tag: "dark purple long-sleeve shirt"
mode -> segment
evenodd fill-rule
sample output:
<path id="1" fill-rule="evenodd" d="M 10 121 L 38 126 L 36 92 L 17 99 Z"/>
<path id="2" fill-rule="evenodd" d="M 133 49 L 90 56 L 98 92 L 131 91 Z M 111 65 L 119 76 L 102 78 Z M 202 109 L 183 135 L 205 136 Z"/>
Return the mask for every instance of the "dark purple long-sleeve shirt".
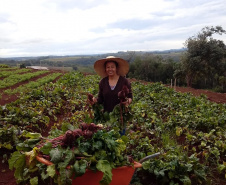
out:
<path id="1" fill-rule="evenodd" d="M 111 88 L 109 84 L 108 77 L 103 78 L 100 82 L 99 85 L 98 102 L 98 103 L 103 104 L 104 108 L 104 111 L 111 112 L 112 112 L 115 106 L 116 105 L 120 103 L 120 101 L 118 97 L 118 92 L 121 91 L 123 86 L 125 85 L 128 87 L 129 91 L 129 93 L 127 97 L 132 99 L 132 94 L 131 85 L 129 81 L 124 77 L 120 76 L 116 85 L 114 89 L 115 90 L 111 90 Z"/>

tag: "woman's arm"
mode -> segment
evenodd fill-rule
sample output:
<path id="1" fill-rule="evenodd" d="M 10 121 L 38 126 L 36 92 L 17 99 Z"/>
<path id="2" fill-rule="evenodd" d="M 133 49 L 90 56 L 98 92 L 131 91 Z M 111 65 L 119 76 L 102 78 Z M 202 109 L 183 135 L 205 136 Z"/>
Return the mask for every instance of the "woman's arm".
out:
<path id="1" fill-rule="evenodd" d="M 102 79 L 99 84 L 99 90 L 97 100 L 96 97 L 94 101 L 98 102 L 99 104 L 103 104 L 104 100 L 103 95 L 103 79 Z"/>

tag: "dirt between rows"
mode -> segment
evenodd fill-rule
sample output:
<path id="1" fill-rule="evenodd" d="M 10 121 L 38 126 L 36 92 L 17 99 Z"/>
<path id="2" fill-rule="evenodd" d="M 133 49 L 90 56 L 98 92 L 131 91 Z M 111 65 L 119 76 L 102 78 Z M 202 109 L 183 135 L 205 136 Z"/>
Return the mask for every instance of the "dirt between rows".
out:
<path id="1" fill-rule="evenodd" d="M 226 93 L 218 93 L 206 90 L 190 88 L 186 87 L 176 87 L 175 90 L 179 92 L 185 93 L 189 92 L 193 94 L 195 96 L 200 96 L 201 94 L 205 94 L 208 98 L 210 101 L 218 103 L 226 103 Z M 8 165 L 7 162 L 2 163 L 3 157 L 2 153 L 5 153 L 5 151 L 1 149 L 0 150 L 0 185 L 16 185 L 16 181 L 14 177 L 14 172 L 10 170 Z M 14 101 L 18 98 L 19 98 L 19 95 L 7 95 L 2 92 L 8 88 L 5 88 L 0 90 L 0 94 L 3 93 L 2 96 L 2 98 L 0 100 L 0 105 L 4 105 Z M 30 81 L 34 81 L 51 73 L 59 72 L 61 71 L 49 71 L 49 73 L 40 75 L 40 76 L 33 78 L 28 81 L 22 82 L 10 87 L 10 89 L 14 89 L 21 85 L 28 83 Z M 54 80 L 54 82 L 58 80 L 59 78 L 58 76 L 58 78 Z M 130 79 L 130 81 L 134 81 L 134 79 Z M 146 83 L 151 83 L 149 82 L 143 82 Z"/>
<path id="2" fill-rule="evenodd" d="M 185 93 L 189 93 L 188 92 L 194 95 L 195 96 L 200 96 L 202 94 L 206 95 L 208 99 L 209 100 L 213 102 L 220 103 L 226 103 L 226 93 L 221 93 L 213 92 L 208 90 L 196 89 L 188 87 L 176 87 L 175 90 L 179 92 Z"/>
<path id="3" fill-rule="evenodd" d="M 53 73 L 62 73 L 63 75 L 63 72 L 58 70 L 52 70 L 47 73 L 43 74 L 42 74 L 38 76 L 33 78 L 26 81 L 20 82 L 12 86 L 0 89 L 0 105 L 4 105 L 15 101 L 15 100 L 19 98 L 19 94 L 15 94 L 11 95 L 4 93 L 5 90 L 10 89 L 12 90 L 17 88 L 18 87 L 22 85 L 24 85 L 30 82 L 30 81 L 34 81 L 38 80 L 38 79 L 46 76 Z M 53 82 L 55 82 L 62 76 L 60 76 L 56 78 Z M 32 69 L 32 73 L 33 72 L 39 71 L 36 69 Z"/>

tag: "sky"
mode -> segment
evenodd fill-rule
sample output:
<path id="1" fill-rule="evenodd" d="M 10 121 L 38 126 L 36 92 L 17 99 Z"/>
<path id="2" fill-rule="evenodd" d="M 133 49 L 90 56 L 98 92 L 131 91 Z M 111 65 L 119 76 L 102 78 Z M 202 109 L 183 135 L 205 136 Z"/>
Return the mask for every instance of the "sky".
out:
<path id="1" fill-rule="evenodd" d="M 226 4 L 225 0 L 0 0 L 0 58 L 7 57 L 37 56 L 58 55 L 68 55 L 95 54 L 108 53 L 122 51 L 149 51 L 175 49 L 183 48 L 185 42 L 188 38 L 196 35 L 203 28 L 207 26 L 222 26 L 226 31 Z M 226 43 L 226 33 L 218 38 Z"/>

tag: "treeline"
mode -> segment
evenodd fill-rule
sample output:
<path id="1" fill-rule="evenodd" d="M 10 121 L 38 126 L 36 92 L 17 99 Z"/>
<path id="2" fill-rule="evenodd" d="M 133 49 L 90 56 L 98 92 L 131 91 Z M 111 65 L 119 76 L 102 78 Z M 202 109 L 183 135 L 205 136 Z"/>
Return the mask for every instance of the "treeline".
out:
<path id="1" fill-rule="evenodd" d="M 140 57 L 136 57 L 135 61 L 130 64 L 130 68 L 129 72 L 127 76 L 129 78 L 134 78 L 140 80 L 148 81 L 153 82 L 161 82 L 165 84 L 170 84 L 174 85 L 175 81 L 177 86 L 188 86 L 199 89 L 211 89 L 217 92 L 226 92 L 226 73 L 225 75 L 226 67 L 226 61 L 225 59 L 221 61 L 221 67 L 216 72 L 216 69 L 213 69 L 213 72 L 209 73 L 210 74 L 205 76 L 203 75 L 197 76 L 193 79 L 192 84 L 188 85 L 186 79 L 186 73 L 183 72 L 184 65 L 182 61 L 176 62 L 172 58 L 165 59 L 160 56 L 154 56 L 154 55 L 144 59 Z M 185 54 L 180 57 L 183 58 Z"/>
<path id="2" fill-rule="evenodd" d="M 165 59 L 164 58 L 160 56 L 156 56 L 152 55 L 153 56 L 149 56 L 143 59 L 140 57 L 136 57 L 135 61 L 130 64 L 130 70 L 128 74 L 128 77 L 131 78 L 135 78 L 139 80 L 142 80 L 154 82 L 161 82 L 167 84 L 165 83 L 170 83 L 171 79 L 175 78 L 173 76 L 175 71 L 178 67 L 178 62 L 174 62 L 171 58 Z"/>
<path id="3" fill-rule="evenodd" d="M 127 77 L 143 80 L 155 82 L 160 81 L 163 83 L 170 83 L 171 81 L 176 82 L 176 85 L 192 87 L 197 88 L 207 89 L 211 89 L 218 92 L 226 92 L 226 46 L 223 41 L 212 38 L 213 34 L 217 34 L 221 35 L 226 33 L 220 25 L 215 27 L 205 27 L 195 36 L 188 38 L 185 43 L 185 47 L 188 49 L 181 55 L 179 62 L 176 62 L 171 59 L 165 59 L 161 57 L 157 56 L 150 56 L 143 58 L 137 57 L 134 62 L 130 63 L 130 71 Z"/>
<path id="4" fill-rule="evenodd" d="M 135 57 L 141 57 L 142 59 L 148 56 L 153 55 L 158 56 L 162 56 L 162 58 L 171 58 L 175 61 L 179 61 L 179 57 L 181 53 L 185 50 L 183 49 L 170 49 L 172 50 L 156 51 L 126 51 L 124 52 L 120 51 L 116 53 L 109 53 L 94 55 L 80 55 L 58 56 L 52 56 L 30 57 L 24 57 L 4 58 L 0 58 L 0 64 L 6 64 L 12 67 L 23 65 L 28 66 L 36 66 L 57 67 L 70 67 L 75 68 L 78 66 L 86 66 L 92 67 L 95 62 L 95 61 L 100 59 L 105 58 L 108 56 L 113 56 L 125 59 L 129 62 L 133 62 L 135 59 Z"/>

